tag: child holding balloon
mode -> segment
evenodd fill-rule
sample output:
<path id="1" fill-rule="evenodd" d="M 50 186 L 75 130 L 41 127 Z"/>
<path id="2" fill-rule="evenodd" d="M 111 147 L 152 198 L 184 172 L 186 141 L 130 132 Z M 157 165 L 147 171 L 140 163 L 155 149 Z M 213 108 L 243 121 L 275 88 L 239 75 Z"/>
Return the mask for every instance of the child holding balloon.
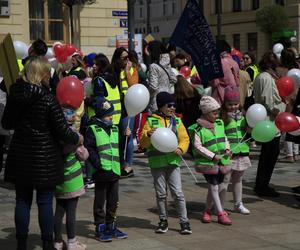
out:
<path id="1" fill-rule="evenodd" d="M 118 127 L 112 123 L 114 108 L 113 104 L 102 97 L 96 97 L 94 103 L 95 116 L 91 118 L 85 137 L 85 141 L 84 143 L 89 152 L 89 160 L 93 168 L 93 180 L 95 181 L 94 210 L 95 237 L 102 242 L 108 242 L 112 241 L 112 238 L 124 239 L 128 237 L 127 234 L 119 230 L 116 226 L 116 212 L 119 200 L 118 194 L 119 184 L 119 180 L 121 172 L 119 156 L 119 138 Z M 125 136 L 129 136 L 131 132 L 129 128 L 127 128 Z"/>
<path id="2" fill-rule="evenodd" d="M 233 187 L 234 209 L 237 212 L 243 214 L 250 214 L 250 211 L 243 205 L 242 200 L 242 179 L 244 172 L 247 168 L 251 167 L 251 163 L 249 157 L 249 145 L 243 141 L 247 134 L 247 125 L 246 120 L 242 113 L 239 109 L 240 105 L 240 95 L 238 87 L 229 86 L 225 88 L 224 103 L 222 113 L 222 118 L 224 122 L 226 136 L 229 141 L 232 154 L 231 161 L 231 171 L 227 174 L 225 176 L 223 183 L 220 184 L 219 189 L 220 197 L 222 205 L 224 204 L 225 197 L 230 179 L 231 179 Z"/>
<path id="3" fill-rule="evenodd" d="M 196 171 L 204 174 L 204 176 L 209 185 L 208 190 L 206 205 L 202 218 L 202 223 L 208 223 L 212 222 L 211 213 L 212 206 L 214 205 L 218 213 L 218 223 L 225 225 L 231 225 L 232 223 L 227 213 L 223 209 L 219 194 L 219 185 L 224 181 L 224 175 L 230 171 L 230 146 L 225 133 L 224 124 L 222 120 L 218 119 L 220 106 L 218 102 L 213 98 L 209 96 L 203 96 L 200 101 L 200 108 L 202 112 L 202 116 L 197 121 L 197 123 L 189 127 L 189 131 L 193 142 L 193 151 Z"/>
<path id="4" fill-rule="evenodd" d="M 180 231 L 181 234 L 191 234 L 192 232 L 187 216 L 186 203 L 182 189 L 181 180 L 180 167 L 182 159 L 181 158 L 184 153 L 186 153 L 189 145 L 189 137 L 181 119 L 175 116 L 175 100 L 173 96 L 166 92 L 159 92 L 156 97 L 156 103 L 159 110 L 151 116 L 147 118 L 147 121 L 143 129 L 141 141 L 141 146 L 147 149 L 149 164 L 154 181 L 154 186 L 156 193 L 156 197 L 158 208 L 160 221 L 155 231 L 157 233 L 166 233 L 168 230 L 167 199 L 167 183 L 169 187 L 176 204 L 177 211 L 179 215 L 181 228 Z M 157 150 L 151 144 L 151 137 L 156 129 L 161 127 L 165 127 L 168 128 L 174 132 L 178 139 L 178 146 L 175 144 L 175 152 L 164 153 Z M 160 145 L 163 149 L 165 141 L 163 137 Z"/>

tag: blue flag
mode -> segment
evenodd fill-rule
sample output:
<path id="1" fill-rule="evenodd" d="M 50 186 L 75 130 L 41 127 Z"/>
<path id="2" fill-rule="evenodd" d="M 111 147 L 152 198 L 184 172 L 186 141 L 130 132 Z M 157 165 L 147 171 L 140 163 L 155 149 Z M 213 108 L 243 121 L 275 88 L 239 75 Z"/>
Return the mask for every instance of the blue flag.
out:
<path id="1" fill-rule="evenodd" d="M 179 20 L 170 40 L 170 43 L 175 45 L 181 48 L 190 54 L 202 80 L 207 83 L 210 80 L 223 77 L 223 73 L 220 56 L 216 48 L 216 44 L 214 40 L 208 24 L 204 16 L 203 15 L 199 5 L 196 0 L 189 0 L 186 5 L 184 10 Z"/>

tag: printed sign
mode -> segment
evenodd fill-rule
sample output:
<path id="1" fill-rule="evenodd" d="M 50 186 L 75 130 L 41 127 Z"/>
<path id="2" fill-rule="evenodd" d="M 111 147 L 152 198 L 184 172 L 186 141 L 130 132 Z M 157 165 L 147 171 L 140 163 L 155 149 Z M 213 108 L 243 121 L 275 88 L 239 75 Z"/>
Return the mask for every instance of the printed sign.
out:
<path id="1" fill-rule="evenodd" d="M 124 17 L 128 15 L 128 12 L 126 11 L 114 11 L 113 9 L 112 14 L 112 16 L 117 16 Z"/>

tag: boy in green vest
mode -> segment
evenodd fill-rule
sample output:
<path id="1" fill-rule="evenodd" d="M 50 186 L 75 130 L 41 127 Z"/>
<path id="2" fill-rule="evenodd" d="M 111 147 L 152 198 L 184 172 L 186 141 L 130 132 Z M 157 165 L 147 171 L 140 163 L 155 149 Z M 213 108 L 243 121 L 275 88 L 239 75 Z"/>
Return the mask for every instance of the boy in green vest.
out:
<path id="1" fill-rule="evenodd" d="M 209 96 L 203 96 L 200 101 L 200 108 L 202 112 L 202 116 L 197 121 L 197 123 L 189 127 L 189 131 L 193 142 L 192 148 L 194 157 L 196 171 L 204 174 L 204 176 L 209 185 L 206 204 L 206 208 L 203 213 L 202 220 L 203 223 L 208 223 L 212 222 L 211 213 L 212 206 L 214 205 L 218 212 L 218 223 L 225 225 L 231 225 L 232 223 L 222 206 L 219 195 L 219 184 L 223 183 L 224 174 L 230 172 L 230 167 L 228 167 L 230 163 L 230 146 L 225 134 L 224 124 L 222 120 L 218 119 L 220 106 L 218 102 L 213 98 Z"/>
<path id="2" fill-rule="evenodd" d="M 89 160 L 93 168 L 93 179 L 95 183 L 94 208 L 94 223 L 96 227 L 95 237 L 99 240 L 105 242 L 112 241 L 112 238 L 124 239 L 128 237 L 127 234 L 119 230 L 116 226 L 116 212 L 119 200 L 118 193 L 120 173 L 119 142 L 118 126 L 113 125 L 112 119 L 114 111 L 114 105 L 102 97 L 96 97 L 94 104 L 95 116 L 91 118 L 85 137 L 84 143 L 89 152 Z M 129 136 L 131 132 L 128 128 L 125 135 Z"/>
<path id="3" fill-rule="evenodd" d="M 167 185 L 169 186 L 172 196 L 175 200 L 177 211 L 179 215 L 181 229 L 180 230 L 180 234 L 191 234 L 192 232 L 187 215 L 185 198 L 182 190 L 180 169 L 181 161 L 182 161 L 181 156 L 186 153 L 189 146 L 189 137 L 181 119 L 175 116 L 175 100 L 173 96 L 166 92 L 161 92 L 156 95 L 156 100 L 158 111 L 148 118 L 146 123 L 143 129 L 141 141 L 141 146 L 147 149 L 149 164 L 154 181 L 154 185 L 159 214 L 160 221 L 155 231 L 157 233 L 166 233 L 168 229 L 167 200 Z M 168 153 L 162 153 L 155 149 L 151 144 L 150 136 L 154 133 L 155 129 L 160 127 L 166 127 L 172 130 L 177 135 L 178 141 L 178 147 L 174 152 Z"/>

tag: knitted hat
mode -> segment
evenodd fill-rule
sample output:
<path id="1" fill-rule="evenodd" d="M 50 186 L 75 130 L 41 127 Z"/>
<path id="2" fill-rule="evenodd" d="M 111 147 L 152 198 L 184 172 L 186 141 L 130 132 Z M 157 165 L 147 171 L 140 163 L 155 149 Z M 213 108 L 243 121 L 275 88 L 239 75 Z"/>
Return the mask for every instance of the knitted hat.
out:
<path id="1" fill-rule="evenodd" d="M 200 103 L 199 107 L 204 115 L 212 111 L 214 111 L 220 108 L 220 105 L 213 97 L 209 96 L 203 96 L 200 101 Z"/>
<path id="2" fill-rule="evenodd" d="M 175 103 L 175 99 L 170 93 L 166 92 L 161 92 L 159 93 L 158 93 L 156 97 L 156 101 L 158 109 L 159 109 L 169 103 Z"/>
<path id="3" fill-rule="evenodd" d="M 114 111 L 114 106 L 108 101 L 105 98 L 101 97 L 96 97 L 94 103 L 95 115 L 97 118 L 101 118 L 105 116 L 112 115 L 113 115 Z"/>
<path id="4" fill-rule="evenodd" d="M 225 88 L 224 101 L 225 102 L 238 102 L 239 104 L 240 100 L 240 95 L 239 88 L 234 86 L 228 86 Z"/>

